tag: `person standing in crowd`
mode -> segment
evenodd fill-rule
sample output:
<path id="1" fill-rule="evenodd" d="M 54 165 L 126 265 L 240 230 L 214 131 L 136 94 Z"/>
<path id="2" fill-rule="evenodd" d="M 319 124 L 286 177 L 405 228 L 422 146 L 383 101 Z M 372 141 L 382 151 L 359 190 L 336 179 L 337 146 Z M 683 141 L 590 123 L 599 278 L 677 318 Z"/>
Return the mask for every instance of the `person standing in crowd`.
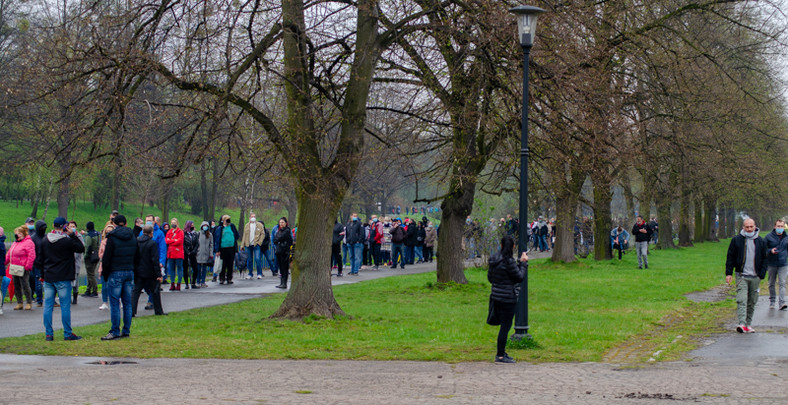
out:
<path id="1" fill-rule="evenodd" d="M 291 232 L 286 218 L 282 217 L 279 221 L 279 225 L 273 240 L 277 262 L 280 270 L 281 278 L 280 284 L 276 286 L 277 288 L 286 289 L 289 275 L 290 257 L 291 248 L 293 241 Z"/>
<path id="2" fill-rule="evenodd" d="M 42 275 L 39 251 L 40 243 L 45 233 L 46 225 L 45 221 L 35 221 L 33 217 L 28 217 L 26 221 L 26 225 L 28 229 L 28 233 L 34 243 L 36 251 L 36 260 L 34 263 L 34 268 L 30 275 L 30 288 L 38 307 L 43 306 L 43 297 L 42 286 L 40 279 Z M 39 223 L 43 228 L 40 233 L 36 230 Z"/>
<path id="3" fill-rule="evenodd" d="M 652 217 L 649 222 L 649 225 L 653 232 L 652 235 L 652 239 L 654 244 L 658 244 L 658 223 L 656 218 Z"/>
<path id="4" fill-rule="evenodd" d="M 514 240 L 508 235 L 501 239 L 501 249 L 489 258 L 488 280 L 491 284 L 491 290 L 490 301 L 496 316 L 500 321 L 500 327 L 497 339 L 497 350 L 495 358 L 495 363 L 516 363 L 505 351 L 507 338 L 513 322 L 514 314 L 520 290 L 520 284 L 524 279 L 527 269 L 528 257 L 526 252 L 522 253 L 519 262 L 515 262 L 513 255 Z"/>
<path id="5" fill-rule="evenodd" d="M 142 227 L 144 226 L 144 222 L 142 218 L 136 217 L 138 218 L 135 218 L 134 226 L 132 229 L 133 234 L 136 236 L 141 234 L 142 232 Z"/>
<path id="6" fill-rule="evenodd" d="M 75 253 L 82 253 L 85 249 L 84 245 L 74 233 L 66 226 L 67 222 L 65 218 L 57 217 L 53 222 L 53 232 L 46 235 L 40 249 L 42 259 L 43 281 L 44 297 L 45 295 L 43 319 L 46 341 L 53 341 L 52 315 L 54 307 L 55 293 L 60 297 L 61 307 L 61 320 L 64 332 L 64 340 L 80 340 L 81 337 L 73 333 L 71 326 L 70 300 L 72 283 L 75 278 Z"/>
<path id="7" fill-rule="evenodd" d="M 635 235 L 635 240 L 638 262 L 638 268 L 641 269 L 644 267 L 648 270 L 648 244 L 651 239 L 652 231 L 651 227 L 646 223 L 639 214 L 636 219 L 636 222 L 632 230 L 632 234 Z"/>
<path id="8" fill-rule="evenodd" d="M 418 230 L 414 220 L 406 217 L 406 225 L 405 229 L 406 235 L 404 242 L 405 248 L 405 264 L 411 265 L 414 264 L 415 248 L 417 242 Z"/>
<path id="9" fill-rule="evenodd" d="M 343 277 L 343 259 L 341 255 L 341 246 L 343 238 L 345 234 L 345 227 L 337 220 L 335 220 L 335 224 L 332 233 L 332 261 L 337 268 L 337 277 Z"/>
<path id="10" fill-rule="evenodd" d="M 784 310 L 788 309 L 788 305 L 785 300 L 786 284 L 786 274 L 788 274 L 788 237 L 785 232 L 785 221 L 780 219 L 775 222 L 774 230 L 768 234 L 765 239 L 768 251 L 767 260 L 767 266 L 769 290 L 770 309 L 775 309 L 777 297 L 777 290 L 775 283 L 779 283 L 779 309 Z"/>
<path id="11" fill-rule="evenodd" d="M 426 234 L 424 244 L 424 260 L 432 263 L 434 255 L 434 247 L 437 240 L 437 233 L 431 221 L 425 229 Z"/>
<path id="12" fill-rule="evenodd" d="M 24 270 L 23 275 L 19 276 L 15 275 L 12 276 L 17 304 L 13 310 L 32 310 L 32 294 L 29 279 L 36 256 L 35 245 L 29 235 L 27 226 L 20 226 L 14 230 L 15 241 L 5 256 L 5 265 L 7 268 L 11 265 L 22 266 Z M 23 293 L 26 301 L 23 307 Z"/>
<path id="13" fill-rule="evenodd" d="M 165 235 L 169 232 L 171 228 L 170 224 L 165 223 L 161 228 Z M 157 219 L 158 221 L 158 216 Z"/>
<path id="14" fill-rule="evenodd" d="M 246 250 L 247 254 L 247 259 L 246 264 L 248 275 L 244 278 L 251 279 L 254 277 L 254 270 L 256 269 L 257 275 L 257 279 L 263 279 L 263 261 L 262 256 L 263 246 L 267 246 L 270 241 L 268 238 L 268 233 L 263 222 L 258 222 L 255 213 L 251 213 L 249 221 L 244 228 L 244 232 L 241 245 L 241 250 Z"/>
<path id="15" fill-rule="evenodd" d="M 75 253 L 75 279 L 72 284 L 72 305 L 76 305 L 79 289 L 79 276 L 81 271 L 84 264 L 84 253 Z M 83 244 L 84 246 L 84 239 L 82 235 L 77 231 L 78 227 L 76 221 L 71 221 L 67 224 L 73 234 L 74 233 Z"/>
<path id="16" fill-rule="evenodd" d="M 351 268 L 350 275 L 358 275 L 362 263 L 362 259 L 364 238 L 364 231 L 362 226 L 356 213 L 352 213 L 349 221 L 346 227 L 346 237 L 350 252 L 351 262 Z"/>
<path id="17" fill-rule="evenodd" d="M 610 234 L 611 242 L 612 249 L 618 251 L 618 259 L 621 260 L 623 251 L 627 249 L 630 237 L 630 234 L 620 225 L 613 229 Z"/>
<path id="18" fill-rule="evenodd" d="M 107 242 L 102 260 L 102 277 L 107 283 L 109 291 L 111 328 L 107 335 L 100 339 L 104 341 L 116 339 L 129 336 L 132 319 L 133 306 L 132 301 L 132 294 L 134 286 L 135 271 L 135 265 L 138 261 L 137 252 L 138 252 L 137 239 L 130 228 L 126 227 L 126 217 L 118 214 L 113 220 L 117 228 L 107 235 Z M 123 329 L 120 328 L 121 314 L 121 301 L 123 308 Z"/>
<path id="19" fill-rule="evenodd" d="M 272 229 L 269 235 L 269 242 L 270 246 L 269 247 L 268 252 L 266 252 L 266 257 L 273 276 L 275 277 L 279 275 L 279 268 L 276 259 L 275 251 L 275 247 L 273 244 L 273 239 L 278 229 L 279 226 L 277 222 Z"/>
<path id="20" fill-rule="evenodd" d="M 214 231 L 214 247 L 215 253 L 219 253 L 222 261 L 222 268 L 219 276 L 220 284 L 233 284 L 232 278 L 233 276 L 233 266 L 239 235 L 235 225 L 231 223 L 231 219 L 229 215 L 223 215 L 219 224 Z"/>
<path id="21" fill-rule="evenodd" d="M 92 222 L 87 222 L 86 226 L 87 230 L 84 239 L 86 250 L 84 261 L 86 271 L 87 285 L 86 290 L 82 297 L 98 297 L 96 271 L 99 259 L 98 252 L 100 245 L 100 235 L 95 229 L 95 224 Z"/>
<path id="22" fill-rule="evenodd" d="M 370 259 L 370 250 L 369 246 L 370 238 L 370 232 L 369 223 L 365 221 L 362 225 L 364 237 L 361 268 L 365 269 L 367 265 L 370 266 L 372 262 Z"/>
<path id="23" fill-rule="evenodd" d="M 142 229 L 142 236 L 137 237 L 137 248 L 136 259 L 134 267 L 134 286 L 132 298 L 132 317 L 136 317 L 139 298 L 143 289 L 148 292 L 151 297 L 155 315 L 167 315 L 162 308 L 160 292 L 161 282 L 162 278 L 158 246 L 153 239 L 153 235 L 154 229 L 152 225 L 144 225 Z"/>
<path id="24" fill-rule="evenodd" d="M 210 227 L 207 221 L 203 221 L 201 224 L 200 231 L 197 238 L 197 252 L 196 259 L 199 266 L 199 271 L 197 277 L 197 284 L 202 288 L 207 288 L 206 279 L 208 268 L 212 267 L 212 263 L 214 258 L 213 237 L 211 233 Z"/>
<path id="25" fill-rule="evenodd" d="M 725 269 L 726 277 L 726 283 L 730 285 L 734 271 L 736 275 L 736 295 L 738 324 L 736 331 L 740 333 L 752 333 L 756 331 L 750 327 L 755 307 L 758 300 L 760 281 L 765 277 L 767 270 L 766 262 L 767 250 L 766 241 L 759 236 L 759 230 L 752 218 L 746 218 L 743 223 L 743 228 L 740 233 L 732 238 L 728 249 Z"/>
<path id="26" fill-rule="evenodd" d="M 198 241 L 198 233 L 194 229 L 194 222 L 188 219 L 183 229 L 184 233 L 184 283 L 186 284 L 186 288 L 189 289 L 190 283 L 192 289 L 199 289 L 200 285 L 197 281 L 200 269 L 197 261 Z"/>
<path id="27" fill-rule="evenodd" d="M 418 260 L 417 263 L 424 263 L 424 257 L 423 253 L 425 244 L 426 236 L 426 232 L 425 228 L 426 224 L 423 222 L 419 222 L 417 225 L 417 232 L 415 250 L 414 248 L 415 256 Z"/>
<path id="28" fill-rule="evenodd" d="M 166 233 L 167 255 L 167 272 L 170 278 L 170 291 L 180 291 L 183 277 L 184 245 L 184 233 L 179 227 L 179 221 L 174 217 L 171 221 L 171 229 Z"/>
<path id="29" fill-rule="evenodd" d="M 103 280 L 102 274 L 103 268 L 102 261 L 106 248 L 107 239 L 107 235 L 115 229 L 115 225 L 111 224 L 105 226 L 101 236 L 101 241 L 99 247 L 99 257 L 98 276 Z M 102 304 L 99 308 L 99 310 L 104 310 L 109 309 L 109 290 L 107 282 L 102 281 Z"/>
<path id="30" fill-rule="evenodd" d="M 391 255 L 392 257 L 392 269 L 396 269 L 398 261 L 402 270 L 405 268 L 404 245 L 406 237 L 406 233 L 404 229 L 401 225 L 401 220 L 398 216 L 393 222 L 391 229 L 390 228 L 392 251 Z"/>
<path id="31" fill-rule="evenodd" d="M 381 264 L 381 248 L 384 238 L 383 224 L 379 220 L 377 215 L 372 215 L 372 218 L 369 227 L 370 234 L 369 241 L 371 256 L 371 260 L 374 264 L 373 270 L 378 271 Z"/>

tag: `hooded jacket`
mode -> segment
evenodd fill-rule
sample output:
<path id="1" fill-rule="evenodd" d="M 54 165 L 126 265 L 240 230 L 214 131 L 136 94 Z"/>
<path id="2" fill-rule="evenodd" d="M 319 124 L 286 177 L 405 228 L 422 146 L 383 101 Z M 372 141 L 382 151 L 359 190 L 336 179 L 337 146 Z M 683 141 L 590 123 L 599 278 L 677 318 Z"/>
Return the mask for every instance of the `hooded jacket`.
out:
<path id="1" fill-rule="evenodd" d="M 520 292 L 520 284 L 524 279 L 527 268 L 527 263 L 520 262 L 511 257 L 504 258 L 499 251 L 489 258 L 488 280 L 491 284 L 491 299 L 498 302 L 507 303 L 516 303 Z"/>
<path id="2" fill-rule="evenodd" d="M 197 237 L 197 264 L 207 264 L 211 262 L 213 257 L 214 251 L 213 245 L 214 241 L 214 238 L 210 231 L 211 230 L 207 231 L 208 235 L 206 235 L 206 231 L 201 230 L 205 226 L 209 226 L 209 223 L 207 221 L 203 221 L 200 226 L 199 234 Z"/>
<path id="3" fill-rule="evenodd" d="M 226 227 L 223 225 L 218 225 L 213 229 L 214 241 L 214 253 L 218 252 L 221 248 L 221 242 L 223 231 Z M 237 246 L 237 242 L 239 238 L 239 234 L 235 225 L 231 223 L 227 231 L 231 231 L 234 235 L 234 244 L 233 248 L 235 249 Z"/>
<path id="4" fill-rule="evenodd" d="M 418 231 L 416 223 L 410 223 L 407 227 L 405 240 L 404 241 L 405 246 L 412 247 L 417 245 L 417 241 Z"/>
<path id="5" fill-rule="evenodd" d="M 747 237 L 743 236 L 743 229 L 739 234 L 733 237 L 728 248 L 725 272 L 726 275 L 732 275 L 734 271 L 742 274 L 744 266 L 746 253 L 746 241 Z M 766 264 L 767 249 L 765 240 L 759 236 L 759 230 L 757 227 L 754 235 L 751 239 L 755 242 L 755 250 L 754 265 L 757 275 L 761 280 L 765 277 L 767 269 Z"/>
<path id="6" fill-rule="evenodd" d="M 135 266 L 135 276 L 137 277 L 149 279 L 155 279 L 162 276 L 159 260 L 159 253 L 158 246 L 151 236 L 150 236 L 144 234 L 137 238 L 137 250 Z"/>
<path id="7" fill-rule="evenodd" d="M 779 267 L 788 266 L 788 232 L 783 232 L 783 235 L 778 235 L 775 230 L 774 230 L 765 237 L 767 248 L 767 266 Z M 777 253 L 773 255 L 772 251 L 773 247 L 777 249 Z"/>
<path id="8" fill-rule="evenodd" d="M 45 281 L 51 283 L 63 281 L 73 281 L 75 278 L 75 253 L 83 253 L 85 249 L 84 245 L 75 234 L 69 235 L 59 232 L 53 232 L 45 235 L 40 248 L 43 277 Z"/>
<path id="9" fill-rule="evenodd" d="M 102 277 L 107 281 L 111 273 L 117 271 L 133 271 L 135 267 L 135 260 L 137 252 L 137 240 L 134 235 L 132 229 L 125 226 L 119 226 L 107 235 L 107 240 L 102 261 Z"/>
<path id="10" fill-rule="evenodd" d="M 333 245 L 337 245 L 341 244 L 344 235 L 342 235 L 345 229 L 343 225 L 338 222 L 335 222 L 332 233 L 332 243 Z"/>
<path id="11" fill-rule="evenodd" d="M 38 220 L 35 224 L 35 229 L 34 233 L 30 236 L 35 245 L 36 253 L 36 259 L 34 262 L 34 269 L 43 269 L 43 258 L 40 251 L 42 244 L 44 240 L 46 228 L 47 227 L 46 222 L 42 220 Z"/>
<path id="12" fill-rule="evenodd" d="M 23 266 L 26 271 L 29 271 L 33 269 L 33 264 L 36 258 L 35 245 L 30 236 L 26 236 L 25 238 L 14 243 L 5 255 L 5 265 L 11 264 Z"/>
<path id="13" fill-rule="evenodd" d="M 360 220 L 352 221 L 351 219 L 345 227 L 346 231 L 346 243 L 350 245 L 361 243 L 365 243 L 365 233 L 360 221 Z"/>

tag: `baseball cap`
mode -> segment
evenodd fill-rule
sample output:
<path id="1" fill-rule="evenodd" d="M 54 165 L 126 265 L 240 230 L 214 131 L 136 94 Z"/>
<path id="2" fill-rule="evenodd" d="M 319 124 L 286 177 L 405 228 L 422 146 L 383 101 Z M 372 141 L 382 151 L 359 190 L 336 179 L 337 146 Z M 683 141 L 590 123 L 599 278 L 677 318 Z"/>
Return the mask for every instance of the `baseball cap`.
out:
<path id="1" fill-rule="evenodd" d="M 31 217 L 28 217 L 25 222 L 26 223 L 36 222 L 35 221 L 35 219 Z"/>
<path id="2" fill-rule="evenodd" d="M 67 222 L 68 221 L 64 218 L 62 217 L 58 217 L 54 219 L 53 224 L 54 226 L 58 226 L 60 227 L 64 226 Z"/>

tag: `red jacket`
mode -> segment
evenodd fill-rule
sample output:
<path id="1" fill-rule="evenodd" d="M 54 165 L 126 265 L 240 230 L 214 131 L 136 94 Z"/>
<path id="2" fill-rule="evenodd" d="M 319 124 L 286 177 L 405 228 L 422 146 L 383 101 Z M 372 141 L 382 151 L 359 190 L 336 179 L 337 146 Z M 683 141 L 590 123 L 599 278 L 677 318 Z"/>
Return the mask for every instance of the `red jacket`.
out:
<path id="1" fill-rule="evenodd" d="M 165 240 L 167 247 L 167 259 L 184 259 L 184 234 L 182 229 L 178 228 L 172 228 L 167 232 Z"/>
<path id="2" fill-rule="evenodd" d="M 24 267 L 27 272 L 32 270 L 34 261 L 36 257 L 35 249 L 35 245 L 30 236 L 26 236 L 23 240 L 14 243 L 6 254 L 5 263 L 6 266 L 10 264 L 20 265 Z"/>
<path id="3" fill-rule="evenodd" d="M 384 237 L 383 230 L 384 232 L 383 225 L 381 222 L 376 222 L 371 225 L 375 228 L 376 232 L 373 242 L 376 244 L 382 244 L 383 242 Z"/>

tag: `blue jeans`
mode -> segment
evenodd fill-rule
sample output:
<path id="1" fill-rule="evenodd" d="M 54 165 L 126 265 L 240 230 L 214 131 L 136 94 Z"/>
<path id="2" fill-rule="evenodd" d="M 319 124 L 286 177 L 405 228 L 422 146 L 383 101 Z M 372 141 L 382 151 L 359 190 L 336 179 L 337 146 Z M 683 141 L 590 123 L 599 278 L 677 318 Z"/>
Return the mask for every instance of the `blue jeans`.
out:
<path id="1" fill-rule="evenodd" d="M 52 320 L 52 316 L 54 305 L 55 293 L 61 298 L 60 301 L 61 320 L 64 332 L 64 339 L 73 334 L 71 326 L 71 316 L 70 311 L 72 287 L 71 281 L 59 281 L 54 283 L 46 282 L 43 283 L 44 297 L 44 307 L 43 320 L 46 336 L 53 336 Z"/>
<path id="2" fill-rule="evenodd" d="M 4 302 L 5 297 L 8 290 L 8 287 L 11 281 L 10 277 L 3 276 L 2 285 L 0 292 L 1 294 L 2 300 L 0 300 L 0 308 Z"/>
<path id="3" fill-rule="evenodd" d="M 349 245 L 345 243 L 342 243 L 342 258 L 344 267 L 349 265 L 347 262 L 349 255 L 348 256 Z M 352 259 L 351 262 L 352 264 Z"/>
<path id="4" fill-rule="evenodd" d="M 361 266 L 362 260 L 363 251 L 364 243 L 357 243 L 349 246 L 350 254 L 351 254 L 350 258 L 351 262 L 351 274 L 357 274 Z"/>
<path id="5" fill-rule="evenodd" d="M 36 297 L 37 304 L 43 304 L 43 285 L 40 279 L 43 274 L 42 270 L 34 267 L 35 276 L 35 280 L 34 293 Z"/>
<path id="6" fill-rule="evenodd" d="M 542 251 L 547 250 L 547 246 L 546 235 L 540 235 L 538 236 L 539 250 Z"/>
<path id="7" fill-rule="evenodd" d="M 414 262 L 414 255 L 415 247 L 413 246 L 405 246 L 405 264 L 413 264 Z"/>
<path id="8" fill-rule="evenodd" d="M 202 285 L 200 284 L 205 284 L 206 275 L 209 268 L 213 267 L 206 263 L 201 263 L 203 264 L 199 264 L 199 273 L 197 277 L 196 283 Z"/>
<path id="9" fill-rule="evenodd" d="M 271 249 L 270 249 L 266 251 L 265 250 L 264 254 L 271 270 L 274 275 L 277 275 L 279 270 L 278 268 L 278 264 L 276 259 L 276 255 L 273 253 Z"/>
<path id="10" fill-rule="evenodd" d="M 404 245 L 401 243 L 392 243 L 391 260 L 392 258 L 392 268 L 396 268 L 399 259 L 400 266 L 404 269 L 405 264 L 404 257 Z"/>
<path id="11" fill-rule="evenodd" d="M 415 246 L 414 253 L 415 253 L 415 257 L 419 259 L 418 260 L 422 262 L 424 261 L 423 252 L 423 246 Z"/>
<path id="12" fill-rule="evenodd" d="M 134 276 L 133 271 L 114 271 L 109 275 L 108 282 L 110 310 L 111 326 L 110 333 L 116 336 L 127 335 L 130 333 L 130 328 L 132 320 L 132 292 L 134 284 Z M 123 329 L 121 334 L 120 328 L 121 312 L 120 304 L 121 300 L 123 305 Z"/>
<path id="13" fill-rule="evenodd" d="M 182 280 L 183 276 L 183 259 L 167 259 L 167 272 L 170 278 L 170 282 L 180 284 Z M 176 268 L 177 270 L 177 283 L 175 277 L 176 275 Z"/>
<path id="14" fill-rule="evenodd" d="M 246 247 L 247 252 L 248 252 L 246 264 L 249 276 L 252 276 L 255 267 L 258 275 L 262 275 L 263 268 L 262 251 L 261 246 L 257 245 L 255 246 L 250 246 Z"/>

